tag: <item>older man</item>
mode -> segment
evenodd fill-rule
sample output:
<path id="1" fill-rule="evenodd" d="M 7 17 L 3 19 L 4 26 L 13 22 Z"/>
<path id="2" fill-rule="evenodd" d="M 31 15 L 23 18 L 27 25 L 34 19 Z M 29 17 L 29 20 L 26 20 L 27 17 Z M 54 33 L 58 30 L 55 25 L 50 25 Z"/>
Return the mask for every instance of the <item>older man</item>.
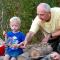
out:
<path id="1" fill-rule="evenodd" d="M 32 38 L 37 32 L 41 27 L 41 29 L 45 37 L 43 38 L 42 42 L 48 43 L 47 42 L 50 44 L 52 45 L 50 46 L 52 46 L 54 51 L 58 51 L 57 48 L 59 43 L 60 35 L 60 8 L 58 7 L 50 8 L 50 6 L 48 4 L 44 3 L 40 3 L 37 7 L 37 15 L 34 20 L 29 31 L 26 36 L 24 43 L 23 41 L 24 47 L 28 42 L 28 40 L 29 42 Z"/>

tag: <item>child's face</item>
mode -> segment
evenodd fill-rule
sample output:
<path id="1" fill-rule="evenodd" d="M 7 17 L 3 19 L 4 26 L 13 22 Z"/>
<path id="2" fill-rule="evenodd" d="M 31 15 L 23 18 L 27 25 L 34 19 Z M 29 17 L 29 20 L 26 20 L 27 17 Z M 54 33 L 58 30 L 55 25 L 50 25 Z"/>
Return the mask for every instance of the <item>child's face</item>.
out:
<path id="1" fill-rule="evenodd" d="M 10 27 L 13 32 L 17 32 L 18 31 L 20 27 L 18 22 L 14 21 L 15 22 L 10 22 Z"/>

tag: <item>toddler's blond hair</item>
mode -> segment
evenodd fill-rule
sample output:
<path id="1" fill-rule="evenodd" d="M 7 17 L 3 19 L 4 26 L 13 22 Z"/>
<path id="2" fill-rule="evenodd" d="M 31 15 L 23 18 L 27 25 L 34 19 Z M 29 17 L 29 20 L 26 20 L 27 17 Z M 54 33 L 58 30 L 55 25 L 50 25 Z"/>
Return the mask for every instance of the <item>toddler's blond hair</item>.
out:
<path id="1" fill-rule="evenodd" d="M 21 23 L 21 19 L 20 18 L 15 16 L 16 17 L 12 17 L 10 20 L 10 22 L 14 22 L 15 21 L 19 23 L 20 25 Z"/>

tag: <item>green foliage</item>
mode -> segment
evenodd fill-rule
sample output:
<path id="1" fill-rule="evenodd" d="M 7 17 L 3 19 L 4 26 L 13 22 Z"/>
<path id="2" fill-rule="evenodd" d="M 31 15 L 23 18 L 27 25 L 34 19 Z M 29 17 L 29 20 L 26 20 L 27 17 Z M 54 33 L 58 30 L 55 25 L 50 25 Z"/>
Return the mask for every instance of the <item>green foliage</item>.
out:
<path id="1" fill-rule="evenodd" d="M 59 2 L 60 2 L 60 0 L 0 0 L 0 16 L 1 16 L 1 19 L 0 19 L 0 35 L 2 37 L 2 32 L 3 32 L 3 30 L 9 31 L 11 29 L 9 28 L 9 20 L 11 17 L 13 17 L 13 16 L 19 16 L 21 19 L 22 20 L 22 25 L 20 30 L 23 31 L 25 34 L 29 31 L 29 28 L 30 28 L 32 21 L 36 15 L 36 8 L 38 4 L 42 2 L 45 2 L 51 5 L 52 8 L 53 6 L 60 6 L 60 3 Z M 40 34 L 36 35 L 36 37 L 34 37 L 34 42 L 42 36 L 40 31 Z M 2 13 L 2 11 L 4 12 Z M 37 37 L 37 38 L 36 38 Z M 39 38 L 38 38 L 39 37 Z"/>

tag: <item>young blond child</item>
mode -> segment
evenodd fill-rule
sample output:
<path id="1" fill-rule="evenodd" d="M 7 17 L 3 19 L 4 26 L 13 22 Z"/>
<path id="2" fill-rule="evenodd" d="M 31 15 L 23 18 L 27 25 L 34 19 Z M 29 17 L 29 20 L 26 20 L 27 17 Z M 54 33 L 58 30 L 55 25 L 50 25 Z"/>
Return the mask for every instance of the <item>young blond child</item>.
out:
<path id="1" fill-rule="evenodd" d="M 11 31 L 10 31 L 6 33 L 7 37 L 7 42 L 5 43 L 9 46 L 6 47 L 5 53 L 4 60 L 16 60 L 19 55 L 23 53 L 23 48 L 24 47 L 20 46 L 20 44 L 25 38 L 25 37 L 24 33 L 19 31 L 21 25 L 21 21 L 20 18 L 15 16 L 16 17 L 12 17 L 10 20 L 10 25 Z"/>

